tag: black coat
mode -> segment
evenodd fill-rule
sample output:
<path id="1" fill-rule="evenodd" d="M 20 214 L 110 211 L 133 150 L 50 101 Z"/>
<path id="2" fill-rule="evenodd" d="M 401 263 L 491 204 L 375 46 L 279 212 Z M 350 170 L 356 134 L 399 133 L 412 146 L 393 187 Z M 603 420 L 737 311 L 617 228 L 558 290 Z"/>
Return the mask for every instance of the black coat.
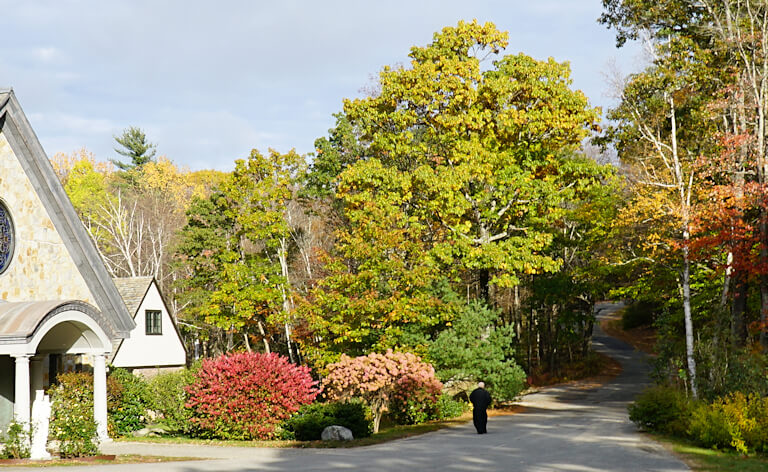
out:
<path id="1" fill-rule="evenodd" d="M 473 423 L 479 435 L 487 433 L 487 419 L 488 419 L 486 410 L 491 402 L 491 396 L 484 388 L 477 388 L 470 394 L 469 398 L 473 405 Z"/>
<path id="2" fill-rule="evenodd" d="M 481 388 L 477 388 L 473 391 L 472 391 L 469 397 L 470 402 L 473 404 L 474 409 L 482 410 L 486 410 L 490 404 L 492 400 L 490 395 L 485 389 Z"/>

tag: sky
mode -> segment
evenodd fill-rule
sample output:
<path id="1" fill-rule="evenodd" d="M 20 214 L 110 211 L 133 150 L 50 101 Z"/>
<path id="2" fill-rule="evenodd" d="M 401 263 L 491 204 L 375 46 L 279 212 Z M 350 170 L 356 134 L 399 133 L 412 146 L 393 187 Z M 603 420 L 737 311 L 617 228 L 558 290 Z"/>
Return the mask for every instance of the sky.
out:
<path id="1" fill-rule="evenodd" d="M 227 0 L 209 1 L 187 0 L 76 0 L 36 1 L 0 0 L 0 88 L 12 87 L 31 124 L 48 155 L 86 148 L 102 161 L 116 158 L 114 137 L 130 126 L 140 127 L 157 147 L 158 154 L 192 170 L 205 169 L 232 170 L 235 159 L 246 158 L 251 149 L 312 153 L 315 139 L 326 135 L 344 99 L 365 96 L 383 65 L 407 64 L 410 47 L 428 45 L 434 33 L 461 20 L 490 21 L 509 34 L 508 54 L 525 53 L 537 59 L 553 58 L 571 63 L 573 87 L 582 90 L 594 106 L 609 107 L 614 103 L 606 75 L 635 72 L 640 66 L 638 45 L 615 49 L 614 33 L 596 22 L 602 10 L 601 0 L 390 0 L 386 1 L 352 0 Z"/>

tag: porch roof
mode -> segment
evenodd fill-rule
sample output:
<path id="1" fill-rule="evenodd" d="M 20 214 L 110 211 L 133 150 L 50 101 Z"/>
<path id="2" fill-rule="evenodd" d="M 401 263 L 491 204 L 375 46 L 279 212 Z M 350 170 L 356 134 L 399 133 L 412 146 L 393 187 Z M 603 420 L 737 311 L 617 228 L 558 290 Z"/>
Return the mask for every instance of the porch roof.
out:
<path id="1" fill-rule="evenodd" d="M 16 302 L 6 302 L 0 303 L 0 345 L 22 343 L 31 338 L 46 319 L 68 310 L 72 310 L 84 313 L 96 321 L 108 335 L 114 333 L 114 328 L 100 312 L 90 305 L 79 301 L 48 300 L 48 301 Z"/>

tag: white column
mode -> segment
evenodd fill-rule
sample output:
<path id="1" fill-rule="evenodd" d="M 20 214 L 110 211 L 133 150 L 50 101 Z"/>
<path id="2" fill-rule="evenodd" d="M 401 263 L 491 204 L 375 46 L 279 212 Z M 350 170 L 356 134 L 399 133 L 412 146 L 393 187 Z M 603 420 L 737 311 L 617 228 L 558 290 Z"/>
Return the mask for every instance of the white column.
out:
<path id="1" fill-rule="evenodd" d="M 44 378 L 43 359 L 32 357 L 30 363 L 31 403 L 31 419 L 32 433 L 30 449 L 30 454 L 32 459 L 50 459 L 50 455 L 46 449 L 49 430 L 50 413 L 51 407 L 49 397 L 44 394 Z"/>
<path id="2" fill-rule="evenodd" d="M 31 395 L 31 402 L 34 408 L 34 403 L 39 399 L 41 399 L 44 393 L 43 363 L 43 359 L 35 358 L 34 357 L 30 359 L 30 373 Z"/>
<path id="3" fill-rule="evenodd" d="M 110 441 L 107 430 L 107 398 L 106 375 L 106 354 L 96 354 L 93 356 L 94 360 L 94 418 L 97 425 L 98 438 L 102 442 Z"/>
<path id="4" fill-rule="evenodd" d="M 15 361 L 15 387 L 14 410 L 14 420 L 19 423 L 25 424 L 29 424 L 30 420 L 30 359 L 31 355 L 25 354 L 20 355 L 14 355 Z"/>

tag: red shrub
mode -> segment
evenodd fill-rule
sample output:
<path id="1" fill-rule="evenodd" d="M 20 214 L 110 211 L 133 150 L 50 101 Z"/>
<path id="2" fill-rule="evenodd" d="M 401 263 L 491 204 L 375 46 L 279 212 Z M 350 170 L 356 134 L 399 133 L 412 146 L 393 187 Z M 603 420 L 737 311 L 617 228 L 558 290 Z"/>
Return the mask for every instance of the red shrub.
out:
<path id="1" fill-rule="evenodd" d="M 197 433 L 204 437 L 228 439 L 268 439 L 274 436 L 276 426 L 299 409 L 301 405 L 311 403 L 319 392 L 316 381 L 311 378 L 309 368 L 305 366 L 294 366 L 284 357 L 277 354 L 238 353 L 203 361 L 193 383 L 186 388 L 189 398 L 186 406 L 192 410 L 191 421 Z"/>

